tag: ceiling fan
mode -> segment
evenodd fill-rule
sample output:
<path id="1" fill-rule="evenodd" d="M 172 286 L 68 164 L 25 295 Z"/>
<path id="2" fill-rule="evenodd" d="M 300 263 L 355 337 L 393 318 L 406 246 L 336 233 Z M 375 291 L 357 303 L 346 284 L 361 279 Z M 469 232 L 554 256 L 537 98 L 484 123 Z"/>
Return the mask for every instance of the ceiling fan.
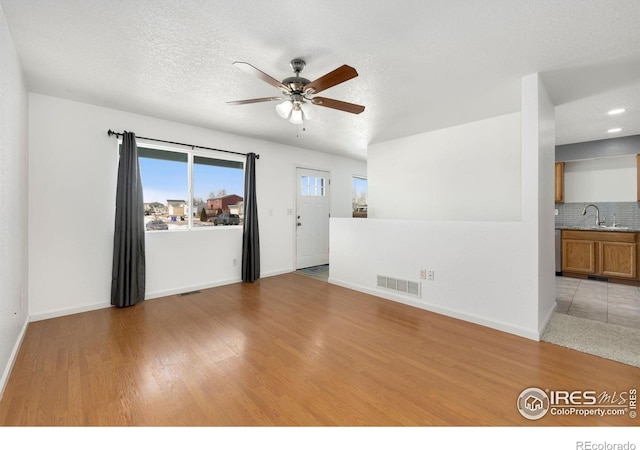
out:
<path id="1" fill-rule="evenodd" d="M 300 73 L 307 63 L 301 59 L 292 59 L 290 64 L 295 76 L 289 77 L 279 81 L 246 62 L 234 62 L 233 64 L 247 73 L 253 75 L 281 91 L 284 97 L 268 97 L 226 102 L 231 105 L 240 105 L 263 102 L 285 100 L 276 106 L 276 111 L 280 117 L 287 119 L 294 124 L 301 124 L 306 120 L 312 119 L 313 111 L 312 105 L 322 106 L 355 114 L 362 113 L 366 107 L 355 104 L 323 97 L 312 96 L 327 89 L 349 80 L 358 76 L 357 70 L 345 64 L 313 81 L 300 77 Z"/>

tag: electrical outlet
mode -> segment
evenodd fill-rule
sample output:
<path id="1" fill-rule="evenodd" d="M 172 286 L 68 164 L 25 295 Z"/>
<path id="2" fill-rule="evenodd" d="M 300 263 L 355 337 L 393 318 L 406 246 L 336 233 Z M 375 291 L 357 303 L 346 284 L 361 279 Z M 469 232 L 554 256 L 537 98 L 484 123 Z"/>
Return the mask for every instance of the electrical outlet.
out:
<path id="1" fill-rule="evenodd" d="M 431 270 L 429 271 L 428 272 L 428 280 L 433 281 L 434 281 L 434 272 L 435 271 Z"/>
<path id="2" fill-rule="evenodd" d="M 233 267 L 234 266 L 237 266 L 237 258 L 234 258 L 232 262 Z"/>
<path id="3" fill-rule="evenodd" d="M 421 279 L 425 280 L 427 277 L 427 273 L 426 269 L 422 269 L 421 271 L 420 269 L 420 279 Z"/>

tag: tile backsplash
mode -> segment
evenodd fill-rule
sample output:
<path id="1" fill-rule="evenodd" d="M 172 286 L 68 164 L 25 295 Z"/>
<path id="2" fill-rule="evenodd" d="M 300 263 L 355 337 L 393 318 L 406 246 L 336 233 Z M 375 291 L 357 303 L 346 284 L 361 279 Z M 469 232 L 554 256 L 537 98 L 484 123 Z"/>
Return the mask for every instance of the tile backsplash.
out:
<path id="1" fill-rule="evenodd" d="M 600 220 L 606 219 L 605 225 L 612 225 L 614 213 L 616 217 L 616 223 L 621 226 L 640 229 L 640 202 L 593 202 L 599 208 L 600 214 Z M 556 203 L 554 207 L 558 210 L 558 214 L 555 218 L 555 223 L 556 227 L 592 226 L 595 225 L 595 209 L 591 208 L 588 209 L 586 215 L 582 215 L 583 208 L 590 203 L 579 202 L 581 203 Z"/>

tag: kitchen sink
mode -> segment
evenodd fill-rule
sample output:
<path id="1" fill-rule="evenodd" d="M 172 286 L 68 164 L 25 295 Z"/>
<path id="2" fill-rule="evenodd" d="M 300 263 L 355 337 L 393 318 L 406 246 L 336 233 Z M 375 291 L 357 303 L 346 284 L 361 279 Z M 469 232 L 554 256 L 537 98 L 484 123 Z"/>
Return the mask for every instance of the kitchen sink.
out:
<path id="1" fill-rule="evenodd" d="M 630 228 L 629 227 L 619 226 L 607 226 L 601 225 L 599 226 L 593 226 L 592 229 L 607 230 L 616 230 L 623 231 L 630 230 Z"/>

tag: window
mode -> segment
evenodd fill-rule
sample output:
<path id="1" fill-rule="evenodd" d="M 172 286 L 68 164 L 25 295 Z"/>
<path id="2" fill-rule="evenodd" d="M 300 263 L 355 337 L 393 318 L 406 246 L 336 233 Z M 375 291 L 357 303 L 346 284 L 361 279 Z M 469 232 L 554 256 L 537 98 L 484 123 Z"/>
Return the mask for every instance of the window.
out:
<path id="1" fill-rule="evenodd" d="M 367 217 L 368 187 L 367 179 L 363 177 L 358 177 L 354 176 L 352 179 L 352 217 Z"/>
<path id="2" fill-rule="evenodd" d="M 322 177 L 318 177 L 302 176 L 301 181 L 301 196 L 318 196 L 325 197 L 325 179 Z"/>
<path id="3" fill-rule="evenodd" d="M 243 210 L 244 173 L 242 162 L 210 158 L 199 156 L 194 156 L 193 169 L 194 215 L 193 226 L 197 227 L 236 224 L 242 224 Z M 233 215 L 232 219 L 238 219 L 238 221 L 222 219 L 222 214 L 229 214 Z"/>
<path id="4" fill-rule="evenodd" d="M 238 160 L 214 158 L 195 151 L 180 151 L 143 147 L 138 147 L 141 176 L 143 189 L 145 222 L 147 231 L 179 229 L 184 230 L 222 225 L 240 225 L 243 219 L 244 163 Z"/>

